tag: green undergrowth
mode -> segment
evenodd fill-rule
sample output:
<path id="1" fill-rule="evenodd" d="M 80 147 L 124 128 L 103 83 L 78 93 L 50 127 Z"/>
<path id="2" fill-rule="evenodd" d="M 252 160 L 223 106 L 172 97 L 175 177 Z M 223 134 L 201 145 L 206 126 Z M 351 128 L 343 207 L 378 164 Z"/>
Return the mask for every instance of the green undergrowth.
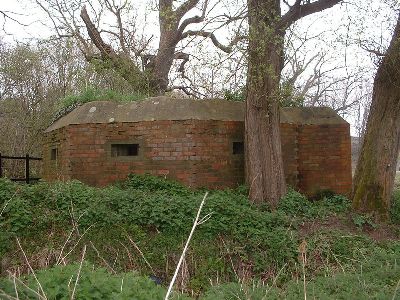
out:
<path id="1" fill-rule="evenodd" d="M 287 283 L 284 287 L 280 288 L 273 286 L 267 286 L 260 284 L 250 284 L 228 283 L 213 288 L 207 291 L 201 299 L 206 300 L 221 299 L 247 299 L 258 300 L 267 299 L 271 300 L 286 299 L 305 299 L 305 294 L 311 299 L 400 299 L 400 291 L 398 287 L 398 282 L 400 275 L 400 267 L 393 262 L 384 265 L 374 264 L 362 265 L 356 272 L 350 273 L 341 272 L 329 277 L 318 277 L 311 281 L 306 279 L 305 286 L 302 280 L 293 280 Z"/>
<path id="2" fill-rule="evenodd" d="M 0 297 L 14 297 L 22 300 L 35 299 L 102 299 L 135 299 L 139 300 L 160 299 L 164 299 L 166 290 L 148 278 L 140 276 L 134 272 L 116 274 L 112 274 L 104 268 L 93 269 L 89 264 L 84 264 L 81 268 L 79 264 L 71 264 L 67 266 L 58 266 L 45 270 L 37 271 L 36 278 L 33 276 L 26 276 L 15 280 L 4 280 L 0 281 Z M 190 298 L 176 292 L 170 299 L 189 299 Z"/>
<path id="3" fill-rule="evenodd" d="M 205 191 L 189 189 L 178 183 L 146 175 L 132 175 L 126 181 L 102 189 L 87 186 L 77 181 L 49 183 L 42 182 L 31 186 L 16 184 L 0 178 L 0 242 L 1 272 L 4 277 L 8 271 L 17 270 L 23 273 L 29 272 L 22 249 L 33 268 L 38 270 L 51 268 L 40 272 L 51 295 L 59 292 L 63 295 L 71 292 L 60 284 L 60 291 L 52 291 L 57 278 L 71 278 L 86 246 L 84 261 L 95 269 L 83 269 L 82 285 L 79 291 L 83 299 L 90 288 L 91 277 L 108 282 L 106 291 L 99 291 L 99 297 L 86 299 L 127 299 L 131 296 L 122 296 L 118 283 L 125 277 L 137 292 L 141 287 L 134 288 L 134 281 L 148 291 L 153 283 L 146 280 L 150 274 L 159 278 L 163 287 L 154 286 L 154 296 L 136 299 L 158 299 L 157 293 L 165 295 L 165 287 L 171 278 Z M 311 224 L 323 224 L 334 218 L 354 227 L 349 216 L 350 203 L 345 197 L 335 195 L 312 201 L 291 189 L 281 201 L 277 210 L 272 211 L 266 206 L 255 206 L 248 201 L 246 187 L 240 187 L 234 190 L 210 191 L 201 215 L 210 214 L 211 218 L 197 228 L 187 254 L 183 269 L 178 278 L 176 288 L 186 295 L 202 296 L 206 299 L 261 299 L 267 292 L 270 299 L 285 297 L 294 299 L 303 293 L 303 264 L 310 295 L 323 299 L 337 293 L 339 299 L 347 295 L 367 293 L 379 300 L 394 292 L 394 277 L 400 276 L 396 260 L 400 255 L 400 244 L 394 241 L 375 241 L 356 228 L 352 232 L 340 227 L 320 226 L 310 228 Z M 10 289 L 10 282 L 4 279 L 0 285 L 5 289 Z M 371 280 L 374 276 L 387 272 L 387 280 L 381 277 Z M 20 279 L 35 285 L 33 278 Z M 305 247 L 306 260 L 302 257 L 301 247 Z M 396 220 L 396 199 L 392 215 Z M 62 268 L 52 266 L 67 264 L 66 271 Z M 130 295 L 132 289 L 128 288 L 122 292 Z M 246 297 L 246 293 L 255 293 L 250 297 Z M 48 298 L 64 299 L 56 296 Z"/>
<path id="4" fill-rule="evenodd" d="M 348 212 L 351 207 L 351 204 L 347 198 L 343 196 L 339 195 L 332 195 L 329 197 L 324 196 L 314 201 L 310 201 L 307 197 L 299 193 L 292 190 L 289 190 L 285 197 L 283 197 L 279 203 L 278 210 L 284 212 L 287 216 L 296 217 L 300 217 L 306 219 L 322 218 L 334 215 L 342 214 Z"/>

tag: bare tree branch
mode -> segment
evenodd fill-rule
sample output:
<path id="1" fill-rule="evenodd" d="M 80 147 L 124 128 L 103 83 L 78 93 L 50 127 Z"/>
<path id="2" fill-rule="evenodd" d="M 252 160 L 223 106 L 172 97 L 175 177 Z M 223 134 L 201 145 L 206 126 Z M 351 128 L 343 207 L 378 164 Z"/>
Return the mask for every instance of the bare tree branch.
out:
<path id="1" fill-rule="evenodd" d="M 195 7 L 199 2 L 199 0 L 188 0 L 178 7 L 175 11 L 176 16 L 178 20 L 181 20 L 185 14 Z M 160 2 L 164 1 L 166 0 L 162 0 Z"/>
<path id="2" fill-rule="evenodd" d="M 364 45 L 360 45 L 361 48 L 366 51 L 372 54 L 374 54 L 379 57 L 385 57 L 386 53 L 380 51 L 376 49 L 372 49 Z"/>
<path id="3" fill-rule="evenodd" d="M 178 69 L 178 70 L 182 75 L 183 78 L 186 77 L 185 74 L 185 65 L 189 60 L 189 54 L 182 52 L 179 52 L 175 53 L 175 59 L 179 59 L 182 60 L 182 61 Z"/>
<path id="4" fill-rule="evenodd" d="M 85 24 L 88 32 L 89 37 L 96 47 L 100 52 L 102 61 L 105 62 L 105 67 L 114 69 L 118 73 L 133 86 L 137 86 L 139 89 L 143 84 L 147 84 L 148 79 L 145 74 L 141 72 L 139 68 L 131 58 L 125 55 L 121 55 L 115 52 L 110 45 L 105 42 L 101 37 L 99 32 L 96 27 L 91 20 L 84 5 L 81 11 L 81 17 Z M 86 58 L 91 60 L 95 59 L 95 56 L 88 56 L 87 54 Z"/>
<path id="5" fill-rule="evenodd" d="M 301 5 L 301 0 L 296 0 L 295 4 L 291 6 L 289 10 L 286 14 L 282 16 L 281 20 L 278 23 L 278 28 L 285 29 L 300 19 L 306 16 L 310 15 L 314 13 L 319 12 L 332 7 L 337 4 L 343 0 L 319 0 L 311 3 L 311 0 L 307 0 L 306 3 Z"/>
<path id="6" fill-rule="evenodd" d="M 189 57 L 188 55 L 182 55 L 185 48 L 177 45 L 186 37 L 194 37 L 183 42 L 186 43 L 198 37 L 208 37 L 220 49 L 227 53 L 231 53 L 234 45 L 243 39 L 243 27 L 227 45 L 218 41 L 214 33 L 216 28 L 208 29 L 212 23 L 217 25 L 217 29 L 225 25 L 244 18 L 245 10 L 239 9 L 240 16 L 223 15 L 224 18 L 211 17 L 205 22 L 207 16 L 220 2 L 214 1 L 212 6 L 210 0 L 154 0 L 158 3 L 160 36 L 158 48 L 153 51 L 147 51 L 152 40 L 148 32 L 143 31 L 141 39 L 137 37 L 137 30 L 135 19 L 127 14 L 134 11 L 128 0 L 101 0 L 97 1 L 77 0 L 34 0 L 48 15 L 59 37 L 73 36 L 79 40 L 79 46 L 87 61 L 100 61 L 103 67 L 116 70 L 123 78 L 128 79 L 128 70 L 133 71 L 134 75 L 144 80 L 143 87 L 145 93 L 162 94 L 168 86 L 170 71 L 174 61 L 178 60 L 178 74 L 187 82 L 185 71 Z M 196 30 L 189 30 L 191 24 L 201 24 Z M 111 25 L 106 18 L 111 15 Z M 127 82 L 137 81 L 132 79 Z M 199 12 L 196 16 L 193 12 Z"/>
<path id="7" fill-rule="evenodd" d="M 168 91 L 179 90 L 183 91 L 186 95 L 191 96 L 191 97 L 199 99 L 201 97 L 205 97 L 205 95 L 199 92 L 194 90 L 191 86 L 185 86 L 182 85 L 178 86 L 172 86 L 166 90 Z"/>
<path id="8" fill-rule="evenodd" d="M 106 7 L 114 14 L 117 20 L 118 34 L 117 36 L 121 47 L 124 53 L 128 56 L 129 56 L 129 51 L 126 46 L 126 42 L 124 34 L 124 30 L 121 17 L 121 10 L 127 5 L 126 1 L 121 7 L 117 7 L 113 0 L 113 4 L 112 4 L 107 0 L 105 0 Z"/>
<path id="9" fill-rule="evenodd" d="M 240 41 L 246 38 L 245 36 L 237 36 L 230 42 L 228 46 L 226 46 L 220 43 L 213 32 L 210 32 L 202 30 L 196 31 L 189 30 L 183 33 L 181 38 L 184 39 L 190 36 L 199 36 L 207 38 L 210 38 L 212 42 L 216 47 L 220 49 L 226 53 L 231 53 L 232 51 L 232 47 Z"/>
<path id="10" fill-rule="evenodd" d="M 187 26 L 191 24 L 200 23 L 204 21 L 204 16 L 193 16 L 195 17 L 188 18 L 184 20 L 181 24 L 178 29 L 178 32 L 182 33 L 186 28 Z"/>
<path id="11" fill-rule="evenodd" d="M 25 16 L 24 15 L 13 12 L 6 11 L 0 10 L 0 14 L 3 15 L 4 19 L 8 19 L 22 26 L 28 26 L 28 24 L 25 24 L 21 22 L 15 18 L 10 15 L 12 14 L 21 16 Z"/>
<path id="12" fill-rule="evenodd" d="M 177 30 L 177 37 L 181 39 L 180 37 L 188 25 L 192 24 L 204 22 L 208 4 L 208 0 L 206 0 L 204 3 L 201 16 L 196 16 L 188 18 L 182 21 Z M 184 16 L 182 14 L 182 16 L 179 20 Z M 179 14 L 178 17 L 179 18 Z"/>
<path id="13" fill-rule="evenodd" d="M 81 11 L 81 17 L 85 24 L 89 35 L 92 41 L 99 50 L 103 56 L 107 57 L 108 56 L 115 56 L 116 54 L 112 48 L 111 46 L 104 42 L 104 41 L 101 37 L 99 32 L 96 27 L 92 22 L 86 10 L 85 6 L 84 5 Z"/>

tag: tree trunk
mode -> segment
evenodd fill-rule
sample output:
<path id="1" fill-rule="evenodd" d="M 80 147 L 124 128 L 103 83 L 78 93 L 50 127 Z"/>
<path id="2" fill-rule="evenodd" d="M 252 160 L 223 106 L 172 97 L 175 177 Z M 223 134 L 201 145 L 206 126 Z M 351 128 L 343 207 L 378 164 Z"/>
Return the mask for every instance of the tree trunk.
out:
<path id="1" fill-rule="evenodd" d="M 159 94 L 163 94 L 166 90 L 168 86 L 169 80 L 168 76 L 174 60 L 175 50 L 177 44 L 179 40 L 177 36 L 177 24 L 174 22 L 169 22 L 168 24 L 164 24 L 164 22 L 160 22 L 160 28 L 161 30 L 160 39 L 157 56 L 155 58 L 154 68 L 152 71 L 153 79 L 154 81 L 152 85 Z"/>
<path id="2" fill-rule="evenodd" d="M 246 168 L 246 180 L 250 188 L 250 200 L 257 203 L 268 202 L 273 208 L 277 206 L 279 199 L 286 193 L 286 186 L 283 167 L 280 131 L 279 98 L 279 83 L 283 60 L 283 53 L 284 31 L 279 30 L 277 24 L 280 17 L 280 0 L 248 0 L 250 34 L 248 50 L 249 54 L 248 69 L 245 126 L 245 140 L 246 152 L 245 156 Z"/>
<path id="3" fill-rule="evenodd" d="M 364 213 L 371 213 L 380 219 L 387 219 L 391 202 L 391 198 L 396 170 L 397 157 L 399 152 L 400 134 L 400 15 L 389 47 L 377 71 L 374 83 L 373 97 L 365 135 L 353 182 L 353 208 Z"/>

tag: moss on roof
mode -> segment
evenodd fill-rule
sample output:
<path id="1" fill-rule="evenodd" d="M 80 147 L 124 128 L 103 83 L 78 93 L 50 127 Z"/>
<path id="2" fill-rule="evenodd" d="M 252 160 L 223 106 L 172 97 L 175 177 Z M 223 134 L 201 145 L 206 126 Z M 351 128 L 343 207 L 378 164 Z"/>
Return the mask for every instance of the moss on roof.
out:
<path id="1" fill-rule="evenodd" d="M 244 102 L 235 102 L 223 100 L 205 100 L 183 99 L 170 98 L 163 96 L 144 99 L 143 101 L 138 101 L 124 104 L 108 101 L 99 101 L 83 104 L 55 122 L 45 131 L 48 132 L 73 124 L 105 123 L 122 122 L 132 122 L 162 120 L 214 120 L 237 121 L 244 121 L 245 107 Z M 305 108 L 285 108 L 281 109 L 281 123 L 307 124 L 335 124 L 346 123 L 334 110 L 324 107 L 309 107 Z"/>

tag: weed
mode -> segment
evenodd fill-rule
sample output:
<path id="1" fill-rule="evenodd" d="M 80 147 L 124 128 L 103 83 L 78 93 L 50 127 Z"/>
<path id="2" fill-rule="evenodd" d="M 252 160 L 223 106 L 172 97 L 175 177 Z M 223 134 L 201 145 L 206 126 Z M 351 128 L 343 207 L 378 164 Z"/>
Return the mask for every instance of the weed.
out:
<path id="1" fill-rule="evenodd" d="M 353 223 L 360 229 L 362 229 L 366 227 L 377 228 L 377 224 L 373 221 L 373 219 L 370 215 L 354 214 L 353 213 L 352 219 Z"/>

